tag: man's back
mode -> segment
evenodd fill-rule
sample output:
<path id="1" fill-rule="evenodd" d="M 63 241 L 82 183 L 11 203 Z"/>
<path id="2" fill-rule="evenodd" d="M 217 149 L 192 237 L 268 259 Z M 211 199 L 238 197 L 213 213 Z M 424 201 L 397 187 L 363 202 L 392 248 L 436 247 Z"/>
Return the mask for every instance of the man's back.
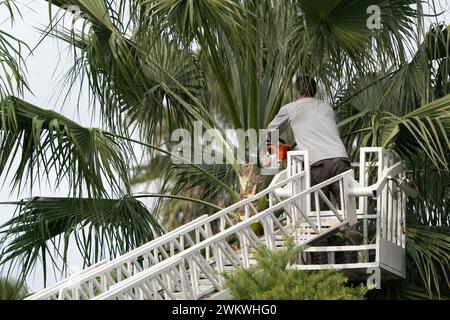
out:
<path id="1" fill-rule="evenodd" d="M 315 80 L 308 76 L 298 76 L 294 84 L 299 92 L 300 99 L 282 107 L 269 126 L 270 131 L 277 129 L 282 133 L 290 124 L 297 143 L 301 149 L 310 151 L 310 180 L 311 186 L 316 185 L 351 169 L 351 165 L 344 146 L 341 140 L 337 126 L 334 112 L 330 105 L 312 97 L 316 96 L 317 88 Z M 338 208 L 341 208 L 341 184 L 338 181 L 322 189 L 326 197 L 332 194 Z M 346 244 L 355 244 L 362 240 L 357 238 L 357 226 L 352 226 L 343 231 L 346 238 Z M 323 265 L 328 263 L 326 251 L 325 252 L 311 253 L 311 263 Z M 317 211 L 330 210 L 329 205 L 320 197 L 311 203 L 311 211 Z M 357 255 L 355 251 L 345 253 L 346 263 L 357 263 Z M 315 241 L 314 246 L 329 245 L 328 239 L 322 239 Z M 315 208 L 319 199 L 319 208 Z"/>
<path id="2" fill-rule="evenodd" d="M 289 124 L 291 125 L 296 141 L 300 148 L 304 150 L 308 150 L 310 154 L 310 163 L 313 164 L 318 161 L 325 159 L 338 158 L 347 158 L 347 152 L 340 138 L 338 129 L 336 123 L 335 113 L 329 104 L 314 98 L 303 98 L 283 106 L 276 118 L 271 123 L 268 129 L 279 129 L 281 132 L 285 130 Z"/>

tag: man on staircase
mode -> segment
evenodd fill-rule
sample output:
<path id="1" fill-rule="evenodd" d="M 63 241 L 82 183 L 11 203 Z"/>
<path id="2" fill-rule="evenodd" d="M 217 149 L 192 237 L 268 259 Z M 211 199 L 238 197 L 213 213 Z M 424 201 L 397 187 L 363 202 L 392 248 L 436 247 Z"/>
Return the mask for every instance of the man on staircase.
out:
<path id="1" fill-rule="evenodd" d="M 300 149 L 309 151 L 311 167 L 310 166 L 311 184 L 313 186 L 351 169 L 351 165 L 345 148 L 338 131 L 335 114 L 331 106 L 327 103 L 315 98 L 317 87 L 315 80 L 308 76 L 297 77 L 295 84 L 299 94 L 297 100 L 282 107 L 277 115 L 268 126 L 269 132 L 278 129 L 280 134 L 291 126 L 296 142 Z M 339 183 L 337 182 L 324 191 L 327 196 L 332 194 L 340 208 L 340 196 Z M 357 240 L 356 226 L 345 229 L 346 244 L 354 244 Z M 328 264 L 327 253 L 315 253 L 311 255 L 312 264 Z M 357 262 L 356 252 L 346 252 L 345 257 L 347 263 L 353 263 Z M 313 245 L 322 246 L 328 244 L 328 239 L 316 241 Z M 320 197 L 320 210 L 328 210 L 328 207 Z M 270 160 L 266 156 L 263 161 L 264 167 L 269 164 Z M 311 208 L 315 211 L 315 204 L 312 200 Z"/>

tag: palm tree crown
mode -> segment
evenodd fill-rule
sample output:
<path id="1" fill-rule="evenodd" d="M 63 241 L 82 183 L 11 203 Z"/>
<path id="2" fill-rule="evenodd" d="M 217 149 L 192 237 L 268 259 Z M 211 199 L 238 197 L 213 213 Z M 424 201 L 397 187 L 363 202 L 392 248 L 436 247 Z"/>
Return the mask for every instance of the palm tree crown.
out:
<path id="1" fill-rule="evenodd" d="M 106 256 L 115 256 L 143 244 L 170 228 L 238 200 L 247 192 L 255 192 L 263 183 L 253 170 L 257 184 L 242 165 L 175 164 L 171 134 L 177 127 L 193 131 L 193 121 L 200 121 L 204 129 L 217 128 L 217 139 L 228 148 L 232 147 L 225 137 L 225 128 L 264 130 L 283 104 L 296 97 L 292 82 L 297 74 L 310 74 L 319 80 L 321 98 L 329 102 L 337 112 L 341 134 L 352 159 L 357 159 L 360 146 L 380 146 L 388 148 L 405 160 L 410 175 L 420 193 L 419 199 L 409 201 L 408 257 L 409 279 L 399 287 L 399 294 L 409 297 L 448 295 L 450 260 L 450 217 L 447 210 L 450 117 L 449 26 L 437 23 L 424 31 L 424 6 L 434 4 L 433 0 L 418 5 L 416 0 L 329 0 L 325 1 L 213 0 L 131 0 L 58 0 L 49 2 L 51 20 L 43 34 L 68 45 L 74 51 L 74 63 L 67 71 L 65 90 L 70 91 L 77 81 L 87 82 L 95 111 L 101 115 L 103 128 L 85 127 L 55 112 L 30 104 L 20 98 L 27 87 L 20 49 L 27 45 L 0 31 L 1 64 L 7 72 L 0 75 L 0 174 L 13 176 L 13 189 L 18 191 L 43 179 L 52 179 L 57 188 L 62 181 L 69 181 L 70 191 L 65 198 L 36 197 L 13 202 L 18 207 L 15 216 L 1 227 L 2 264 L 12 264 L 26 278 L 39 258 L 55 260 L 54 247 L 66 262 L 69 238 L 74 238 L 87 266 Z M 139 182 L 153 182 L 159 190 L 155 193 L 133 194 L 133 185 Z M 369 27 L 372 11 L 368 10 L 373 5 L 381 11 L 381 25 L 377 28 Z M 73 11 L 81 27 L 66 28 L 61 22 L 63 17 L 74 18 Z M 157 198 L 151 209 L 138 200 L 143 197 Z M 14 11 L 13 1 L 1 1 L 0 5 Z"/>

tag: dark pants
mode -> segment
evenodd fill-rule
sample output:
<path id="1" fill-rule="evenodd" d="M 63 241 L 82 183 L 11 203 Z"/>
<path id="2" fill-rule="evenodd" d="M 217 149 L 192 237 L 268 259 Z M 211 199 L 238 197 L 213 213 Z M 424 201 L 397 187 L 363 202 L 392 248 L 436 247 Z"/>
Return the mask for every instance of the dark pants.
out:
<path id="1" fill-rule="evenodd" d="M 313 186 L 351 169 L 351 162 L 346 158 L 333 158 L 319 161 L 313 164 L 310 169 L 311 182 L 311 186 Z M 339 182 L 335 182 L 334 184 L 322 189 L 322 190 L 330 201 L 332 194 L 334 198 L 338 209 L 341 209 L 340 196 L 340 189 Z M 347 245 L 357 244 L 359 240 L 356 224 L 348 228 L 344 231 L 345 243 Z M 323 252 L 318 253 L 311 253 L 311 259 L 313 264 L 328 264 L 327 253 Z M 346 263 L 353 263 L 357 262 L 357 257 L 356 252 L 344 252 Z M 329 239 L 324 239 L 313 243 L 314 246 L 322 246 L 333 245 Z M 321 198 L 319 198 L 319 202 L 320 210 L 331 210 Z M 312 194 L 311 205 L 311 209 L 315 211 L 315 198 Z"/>

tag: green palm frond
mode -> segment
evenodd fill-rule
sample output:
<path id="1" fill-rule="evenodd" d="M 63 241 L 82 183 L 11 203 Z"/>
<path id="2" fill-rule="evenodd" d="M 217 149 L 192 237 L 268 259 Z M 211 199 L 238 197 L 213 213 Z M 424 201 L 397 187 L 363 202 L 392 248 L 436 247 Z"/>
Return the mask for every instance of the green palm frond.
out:
<path id="1" fill-rule="evenodd" d="M 237 192 L 233 188 L 225 182 L 221 180 L 216 176 L 212 173 L 205 169 L 203 165 L 198 165 L 194 163 L 190 160 L 183 157 L 176 153 L 168 151 L 162 147 L 156 146 L 133 139 L 105 132 L 105 134 L 112 138 L 129 142 L 142 146 L 152 151 L 158 152 L 171 157 L 170 161 L 172 162 L 173 159 L 177 159 L 177 161 L 180 161 L 187 166 L 192 168 L 197 171 L 201 172 L 205 176 L 213 182 L 218 185 L 218 187 L 226 191 L 229 196 L 235 201 L 239 201 L 240 199 Z M 235 172 L 236 172 L 233 166 L 230 168 Z M 161 173 L 162 178 L 165 173 Z"/>
<path id="2" fill-rule="evenodd" d="M 349 102 L 352 106 L 360 111 L 367 110 L 383 110 L 400 116 L 412 111 L 420 106 L 447 94 L 448 78 L 447 57 L 443 52 L 448 52 L 449 42 L 448 33 L 443 25 L 437 26 L 431 25 L 425 39 L 414 53 L 410 62 L 401 64 L 397 69 L 393 64 L 387 71 L 380 70 L 355 76 L 350 83 L 345 85 L 345 92 L 338 94 L 337 108 L 345 107 Z"/>
<path id="3" fill-rule="evenodd" d="M 135 173 L 132 179 L 133 184 L 140 184 L 144 183 L 157 189 L 157 194 L 150 196 L 153 198 L 159 198 L 154 206 L 154 210 L 161 218 L 166 226 L 172 228 L 190 221 L 190 220 L 207 213 L 213 213 L 231 203 L 237 200 L 235 192 L 231 193 L 227 188 L 234 190 L 238 189 L 237 185 L 238 181 L 235 172 L 231 166 L 223 165 L 177 165 L 173 163 L 170 154 L 159 155 L 155 153 L 146 164 L 134 168 Z M 147 197 L 145 192 L 143 197 Z"/>
<path id="4" fill-rule="evenodd" d="M 396 300 L 399 299 L 416 300 L 439 299 L 446 300 L 450 299 L 450 287 L 448 270 L 450 269 L 450 229 L 447 227 L 436 227 L 419 225 L 414 222 L 414 219 L 410 220 L 412 213 L 408 212 L 407 218 L 408 222 L 406 230 L 406 279 L 398 280 L 387 280 L 383 282 L 381 290 L 373 290 L 368 293 L 368 299 Z"/>
<path id="5" fill-rule="evenodd" d="M 142 84 L 139 88 L 133 87 L 134 91 L 139 90 L 140 98 L 133 103 L 131 99 L 126 99 L 125 90 L 121 98 L 129 103 L 121 107 L 121 116 L 125 123 L 137 125 L 143 141 L 161 140 L 170 141 L 170 134 L 164 135 L 164 131 L 170 133 L 179 128 L 191 129 L 193 121 L 204 121 L 201 110 L 206 111 L 208 107 L 203 104 L 205 93 L 204 72 L 198 61 L 198 55 L 190 50 L 180 49 L 181 45 L 171 34 L 165 32 L 161 34 L 153 31 L 145 34 L 141 32 L 135 37 L 135 46 L 138 56 L 134 68 L 143 69 Z M 193 111 L 189 111 L 180 101 L 180 100 L 190 105 Z M 196 107 L 197 101 L 201 102 L 201 108 Z M 198 99 L 195 103 L 191 97 Z M 127 94 L 133 91 L 127 90 Z"/>
<path id="6" fill-rule="evenodd" d="M 155 217 L 147 209 L 141 202 L 131 197 L 125 197 L 117 199 L 55 198 L 36 197 L 29 200 L 24 200 L 17 202 L 18 208 L 13 218 L 0 227 L 2 253 L 0 264 L 5 265 L 10 262 L 12 268 L 17 268 L 20 273 L 24 277 L 30 273 L 38 260 L 42 259 L 44 278 L 47 274 L 46 260 L 58 267 L 59 260 L 66 264 L 70 238 L 74 238 L 85 265 L 91 264 L 107 257 L 114 257 L 129 251 L 161 235 L 162 229 Z"/>
<path id="7" fill-rule="evenodd" d="M 154 158 L 155 166 L 147 167 L 142 177 L 152 177 L 157 184 L 158 194 L 163 194 L 168 196 L 160 197 L 154 207 L 155 212 L 162 218 L 167 226 L 174 227 L 178 225 L 186 223 L 195 218 L 207 213 L 210 214 L 216 212 L 219 207 L 225 207 L 234 201 L 238 201 L 239 198 L 236 193 L 230 194 L 228 190 L 223 187 L 224 184 L 232 190 L 238 190 L 238 181 L 236 173 L 231 166 L 225 165 L 199 165 L 195 166 L 185 165 L 175 165 L 169 160 L 163 163 L 164 170 L 159 170 L 158 165 L 159 161 L 158 158 Z M 188 203 L 182 197 L 194 198 L 199 201 Z M 215 182 L 220 180 L 221 184 Z"/>
<path id="8" fill-rule="evenodd" d="M 25 65 L 24 50 L 31 51 L 27 44 L 14 36 L 0 29 L 0 100 L 10 95 L 16 94 L 21 95 L 28 86 L 24 73 Z M 17 10 L 16 5 L 13 1 L 3 0 L 0 3 L 0 9 L 7 10 L 12 21 L 13 21 L 15 11 Z"/>
<path id="9" fill-rule="evenodd" d="M 0 57 L 1 55 L 0 64 L 0 98 L 13 94 L 13 93 L 22 94 L 24 89 L 28 87 L 25 79 L 23 70 L 24 60 L 22 56 L 23 48 L 27 46 L 16 38 L 0 30 Z"/>
<path id="10" fill-rule="evenodd" d="M 440 167 L 448 167 L 447 157 L 450 146 L 450 142 L 448 137 L 450 133 L 450 95 L 447 95 L 415 110 L 400 118 L 394 117 L 392 123 L 387 125 L 387 127 L 400 126 L 399 135 L 395 147 L 396 151 L 402 155 L 415 154 L 418 148 L 426 153 L 435 166 Z"/>
<path id="11" fill-rule="evenodd" d="M 409 225 L 407 228 L 407 257 L 408 283 L 416 285 L 426 289 L 426 293 L 431 297 L 437 293 L 438 297 L 441 293 L 445 296 L 450 296 L 450 285 L 448 272 L 450 269 L 450 229 L 447 227 L 435 227 L 427 226 Z"/>
<path id="12" fill-rule="evenodd" d="M 408 40 L 413 39 L 412 26 L 418 13 L 410 6 L 416 2 L 412 0 L 385 1 L 357 0 L 345 1 L 339 0 L 325 1 L 301 0 L 294 3 L 301 11 L 296 32 L 298 53 L 304 69 L 310 73 L 331 76 L 334 80 L 343 82 L 344 87 L 355 75 L 355 71 L 365 73 L 391 66 L 397 66 L 405 61 L 408 50 Z M 367 24 L 369 17 L 367 9 L 374 5 L 380 8 L 382 28 L 371 30 Z"/>
<path id="13" fill-rule="evenodd" d="M 16 281 L 9 279 L 4 278 L 0 278 L 0 300 L 19 300 L 27 296 L 28 295 L 27 288 L 17 281 Z"/>
<path id="14" fill-rule="evenodd" d="M 448 89 L 448 80 L 445 74 L 449 75 L 449 70 L 447 64 L 450 46 L 450 40 L 447 29 L 443 25 L 439 26 L 432 25 L 426 35 L 424 40 L 418 48 L 410 62 L 402 65 L 398 70 L 394 71 L 392 76 L 385 83 L 385 92 L 381 101 L 384 109 L 400 116 L 413 111 L 419 106 L 433 101 L 450 93 Z"/>
<path id="15" fill-rule="evenodd" d="M 150 183 L 156 180 L 160 179 L 164 172 L 168 170 L 172 164 L 170 156 L 166 155 L 157 155 L 157 154 L 152 157 L 148 163 L 133 168 L 134 173 L 131 179 L 132 184 L 146 183 Z"/>
<path id="16" fill-rule="evenodd" d="M 446 26 L 444 23 L 439 25 L 434 25 L 430 26 L 430 30 L 426 35 L 424 40 L 414 57 L 414 60 L 418 60 L 424 58 L 428 60 L 428 61 L 444 59 L 448 58 L 450 53 L 450 26 Z"/>
<path id="17" fill-rule="evenodd" d="M 14 185 L 20 189 L 25 183 L 33 184 L 35 180 L 55 174 L 55 186 L 57 187 L 64 178 L 69 182 L 70 190 L 74 196 L 81 196 L 85 187 L 90 196 L 97 197 L 111 192 L 118 194 L 129 191 L 128 165 L 124 153 L 128 151 L 128 159 L 132 154 L 125 143 L 121 143 L 104 134 L 101 130 L 84 127 L 69 119 L 51 110 L 45 110 L 13 97 L 1 101 L 0 108 L 1 121 L 0 142 L 0 174 L 14 174 Z"/>
<path id="18" fill-rule="evenodd" d="M 73 86 L 75 82 L 82 80 L 88 83 L 94 99 L 98 101 L 101 115 L 106 124 L 113 130 L 125 135 L 129 134 L 130 128 L 137 128 L 142 140 L 151 143 L 159 142 L 167 137 L 159 135 L 161 127 L 169 127 L 170 131 L 180 127 L 191 128 L 193 119 L 203 121 L 200 110 L 205 108 L 201 103 L 204 92 L 204 81 L 203 72 L 198 63 L 196 54 L 188 48 L 184 49 L 176 36 L 167 30 L 163 30 L 156 23 L 146 28 L 138 23 L 132 31 L 123 29 L 123 21 L 117 20 L 117 9 L 123 2 L 105 3 L 104 8 L 108 23 L 98 18 L 97 6 L 91 7 L 89 2 L 83 2 L 81 7 L 83 22 L 90 23 L 87 32 L 53 25 L 47 30 L 43 30 L 44 34 L 56 37 L 74 47 L 75 57 L 73 66 L 69 69 L 62 90 Z M 137 18 L 144 8 L 139 6 L 124 16 L 130 19 Z M 64 9 L 70 4 L 79 5 L 78 1 L 68 1 L 58 4 Z M 62 9 L 61 13 L 64 17 L 68 12 Z"/>
<path id="19" fill-rule="evenodd" d="M 450 133 L 450 94 L 442 98 L 425 105 L 403 116 L 399 117 L 382 110 L 365 111 L 361 111 L 349 117 L 341 123 L 344 134 L 344 139 L 348 146 L 348 150 L 354 150 L 356 153 L 351 155 L 356 158 L 358 150 L 353 148 L 353 144 L 357 143 L 358 147 L 373 146 L 381 146 L 392 149 L 404 158 L 417 154 L 418 150 L 423 151 L 437 168 L 447 168 L 448 150 L 450 147 L 448 136 Z"/>
<path id="20" fill-rule="evenodd" d="M 366 24 L 367 20 L 367 16 L 366 12 L 369 2 L 363 1 L 344 1 L 338 0 L 326 1 L 298 0 L 298 5 L 301 9 L 304 15 L 306 24 L 305 28 L 309 38 L 313 36 L 322 35 L 317 39 L 318 43 L 313 45 L 317 50 L 325 48 L 325 52 L 332 48 L 330 40 L 336 40 L 335 45 L 344 48 L 349 54 L 353 55 L 359 52 L 363 52 L 369 44 L 371 33 Z"/>
<path id="21" fill-rule="evenodd" d="M 200 1 L 184 0 L 145 0 L 141 3 L 147 8 L 146 13 L 159 17 L 162 20 L 166 20 L 172 29 L 182 33 L 188 38 L 197 33 L 207 24 L 210 28 L 230 28 L 229 31 L 237 27 L 241 4 L 235 0 L 204 0 Z"/>
<path id="22" fill-rule="evenodd" d="M 174 181 L 177 181 L 174 191 L 175 194 L 182 193 L 187 190 L 193 189 L 200 186 L 202 190 L 197 196 L 199 199 L 210 202 L 216 199 L 224 199 L 222 204 L 226 204 L 226 199 L 228 198 L 223 189 L 206 176 L 194 168 L 184 165 L 177 165 L 173 167 Z M 238 178 L 233 170 L 230 166 L 223 164 L 225 165 L 202 165 L 201 167 L 210 174 L 214 176 L 222 182 L 236 190 L 237 190 Z M 167 173 L 171 175 L 171 172 Z"/>
<path id="23" fill-rule="evenodd" d="M 422 152 L 413 157 L 404 159 L 406 165 L 409 169 L 408 177 L 413 183 L 418 193 L 418 197 L 414 199 L 409 199 L 408 204 L 408 209 L 410 213 L 409 217 L 412 223 L 430 226 L 435 226 L 450 227 L 450 176 L 449 172 L 440 170 L 431 164 L 427 157 Z"/>
<path id="24" fill-rule="evenodd" d="M 236 19 L 237 31 L 231 31 L 226 27 L 217 29 L 212 28 L 204 32 L 195 33 L 196 41 L 199 45 L 201 62 L 205 66 L 208 89 L 215 88 L 217 90 L 208 90 L 207 101 L 215 105 L 227 117 L 223 122 L 230 123 L 237 129 L 255 129 L 264 128 L 280 107 L 286 92 L 290 85 L 297 66 L 295 59 L 296 53 L 292 48 L 291 30 L 294 26 L 294 13 L 289 6 L 289 2 L 277 2 L 245 1 L 239 5 L 239 15 Z"/>

